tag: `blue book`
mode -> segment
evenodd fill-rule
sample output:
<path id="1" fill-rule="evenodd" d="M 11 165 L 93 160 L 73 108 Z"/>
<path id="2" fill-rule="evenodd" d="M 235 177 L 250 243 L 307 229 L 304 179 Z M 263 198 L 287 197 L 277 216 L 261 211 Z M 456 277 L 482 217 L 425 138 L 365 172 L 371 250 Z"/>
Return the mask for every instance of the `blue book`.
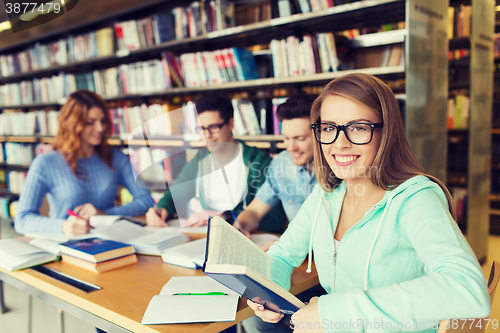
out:
<path id="1" fill-rule="evenodd" d="M 207 243 L 203 268 L 203 273 L 248 299 L 252 301 L 263 305 L 266 309 L 287 314 L 292 314 L 304 306 L 302 302 L 289 292 L 271 280 L 269 275 L 270 267 L 270 260 L 268 255 L 253 242 L 231 225 L 219 217 L 209 218 L 207 236 Z"/>
<path id="2" fill-rule="evenodd" d="M 260 78 L 257 68 L 256 62 L 254 56 L 251 51 L 240 48 L 234 47 L 229 49 L 230 56 L 234 56 L 234 61 L 239 82 L 240 81 L 251 80 Z"/>
<path id="3" fill-rule="evenodd" d="M 98 238 L 89 238 L 85 239 L 71 240 L 60 245 L 61 253 L 67 255 L 85 260 L 90 262 L 97 263 L 120 257 L 121 257 L 135 253 L 135 250 L 133 246 L 125 243 L 109 240 Z"/>

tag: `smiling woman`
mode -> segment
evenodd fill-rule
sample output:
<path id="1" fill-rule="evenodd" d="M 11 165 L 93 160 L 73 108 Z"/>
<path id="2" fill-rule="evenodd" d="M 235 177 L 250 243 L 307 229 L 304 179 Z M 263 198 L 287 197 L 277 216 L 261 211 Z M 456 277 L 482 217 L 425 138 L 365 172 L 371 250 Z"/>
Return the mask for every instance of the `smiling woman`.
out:
<path id="1" fill-rule="evenodd" d="M 136 216 L 145 214 L 151 204 L 148 190 L 136 186 L 129 158 L 120 151 L 109 146 L 107 142 L 111 134 L 111 125 L 108 108 L 103 99 L 94 93 L 86 90 L 79 90 L 70 95 L 61 110 L 59 118 L 58 132 L 54 144 L 54 152 L 36 156 L 29 170 L 19 203 L 19 210 L 15 220 L 16 231 L 22 234 L 29 233 L 62 233 L 70 235 L 85 234 L 89 231 L 88 219 L 93 215 L 119 215 Z M 133 202 L 125 206 L 115 207 L 114 202 L 119 185 L 126 187 L 134 198 Z M 42 217 L 39 212 L 43 199 L 47 193 L 50 207 L 50 217 Z M 67 215 L 68 208 L 78 214 L 80 218 Z"/>
<path id="2" fill-rule="evenodd" d="M 286 289 L 290 288 L 290 274 L 308 255 L 311 272 L 312 253 L 321 284 L 328 294 L 313 298 L 291 317 L 294 332 L 332 332 L 402 330 L 401 323 L 419 323 L 418 327 L 412 325 L 404 331 L 417 331 L 436 332 L 436 323 L 448 318 L 486 318 L 490 311 L 490 303 L 484 277 L 476 257 L 454 220 L 449 192 L 441 182 L 427 173 L 410 149 L 397 103 L 393 93 L 387 85 L 377 78 L 364 74 L 350 74 L 338 78 L 328 84 L 313 104 L 311 115 L 312 127 L 315 133 L 314 154 L 316 175 L 318 183 L 282 236 L 267 251 L 270 258 L 272 280 Z M 258 316 L 268 322 L 278 322 L 282 315 L 248 302 Z"/>

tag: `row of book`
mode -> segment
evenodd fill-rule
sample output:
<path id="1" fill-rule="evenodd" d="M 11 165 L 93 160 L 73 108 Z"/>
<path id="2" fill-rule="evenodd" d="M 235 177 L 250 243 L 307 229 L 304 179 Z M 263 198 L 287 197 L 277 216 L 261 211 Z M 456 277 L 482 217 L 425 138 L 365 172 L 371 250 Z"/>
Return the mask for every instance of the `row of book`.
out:
<path id="1" fill-rule="evenodd" d="M 357 68 L 386 67 L 387 66 L 397 66 L 404 65 L 404 43 L 395 43 L 395 44 L 376 46 L 358 49 L 356 51 L 354 61 L 354 66 Z"/>
<path id="2" fill-rule="evenodd" d="M 471 5 L 462 5 L 455 7 L 448 7 L 448 39 L 457 38 L 470 37 L 471 33 Z"/>
<path id="3" fill-rule="evenodd" d="M 359 1 L 359 0 L 276 0 L 278 18 L 279 17 L 285 17 L 290 16 L 296 14 L 304 13 L 315 12 L 330 8 L 336 6 L 342 5 L 348 3 Z"/>
<path id="4" fill-rule="evenodd" d="M 181 87 L 185 85 L 189 87 L 205 86 L 227 82 L 250 80 L 259 78 L 254 57 L 250 51 L 238 48 L 227 48 L 229 49 L 183 54 L 179 58 L 169 53 L 164 52 L 160 60 L 153 60 L 123 65 L 102 70 L 78 74 L 60 73 L 49 78 L 35 79 L 0 86 L 0 105 L 13 105 L 30 104 L 38 102 L 58 102 L 77 89 L 86 89 L 94 91 L 103 96 L 112 97 L 124 94 L 148 93 L 165 91 L 173 87 Z"/>
<path id="5" fill-rule="evenodd" d="M 136 133 L 140 133 L 144 130 L 148 137 L 169 136 L 173 134 L 184 134 L 186 130 L 194 134 L 196 125 L 191 125 L 191 130 L 187 129 L 189 108 L 184 108 L 167 103 L 161 104 L 153 104 L 149 105 L 143 104 L 139 106 L 126 106 L 109 109 L 112 126 L 112 134 L 120 136 L 127 135 L 132 132 Z"/>
<path id="6" fill-rule="evenodd" d="M 33 145 L 29 144 L 18 143 L 10 142 L 6 142 L 2 144 L 0 142 L 0 162 L 5 163 L 12 165 L 20 165 L 29 166 L 33 160 L 34 154 Z"/>
<path id="7" fill-rule="evenodd" d="M 35 78 L 32 80 L 25 80 L 18 83 L 12 83 L 0 86 L 0 105 L 8 106 L 38 103 L 59 103 L 72 92 L 77 89 L 75 77 L 79 77 L 77 75 L 61 73 L 48 78 Z"/>
<path id="8" fill-rule="evenodd" d="M 337 33 L 340 35 L 342 35 L 350 39 L 363 35 L 375 33 L 391 31 L 405 29 L 406 25 L 405 21 L 399 21 L 401 22 L 387 23 L 382 25 L 366 26 L 359 28 L 349 29 Z"/>
<path id="9" fill-rule="evenodd" d="M 108 56 L 114 54 L 114 37 L 112 28 L 105 28 L 80 35 L 68 37 L 51 43 L 45 44 L 36 43 L 33 47 L 17 53 L 0 55 L 0 76 L 6 77 L 25 72 L 34 71 L 91 59 Z"/>
<path id="10" fill-rule="evenodd" d="M 153 189 L 166 190 L 167 188 L 165 181 L 174 181 L 186 163 L 186 154 L 171 148 L 165 148 L 135 147 L 129 149 L 129 156 L 133 168 L 141 178 L 141 179 L 145 181 L 149 189 Z"/>
<path id="11" fill-rule="evenodd" d="M 169 136 L 175 134 L 196 134 L 192 140 L 199 140 L 196 130 L 197 124 L 193 107 L 193 103 L 187 103 L 182 106 L 178 106 L 167 103 L 135 106 L 127 106 L 112 108 L 109 110 L 112 123 L 112 134 L 123 137 L 131 133 L 138 133 L 140 136 L 143 130 L 148 137 L 160 137 Z M 257 113 L 252 102 L 239 99 L 232 99 L 234 114 L 234 135 L 257 135 L 267 132 L 267 116 L 265 107 L 260 107 Z"/>
<path id="12" fill-rule="evenodd" d="M 5 110 L 0 115 L 0 135 L 27 136 L 39 135 L 42 136 L 56 136 L 58 128 L 58 121 L 59 111 L 52 110 L 48 111 L 33 111 L 25 113 L 21 111 Z"/>
<path id="13" fill-rule="evenodd" d="M 279 78 L 328 72 L 337 71 L 339 64 L 335 44 L 334 34 L 330 33 L 318 33 L 316 34 L 306 35 L 300 38 L 292 36 L 282 40 L 271 40 L 271 47 L 274 77 Z"/>
<path id="14" fill-rule="evenodd" d="M 27 172 L 25 171 L 6 170 L 5 173 L 5 188 L 10 192 L 16 194 L 20 194 L 22 190 L 24 185 Z M 2 184 L 0 184 L 0 187 L 2 187 Z"/>
<path id="15" fill-rule="evenodd" d="M 456 49 L 454 50 L 449 50 L 448 53 L 448 60 L 458 60 L 464 58 L 469 58 L 470 56 L 470 49 Z"/>
<path id="16" fill-rule="evenodd" d="M 180 56 L 181 67 L 186 87 L 195 87 L 213 85 L 229 82 L 243 81 L 256 79 L 260 78 L 255 60 L 252 52 L 245 49 L 237 48 L 233 47 L 220 50 L 191 53 L 185 53 Z"/>
<path id="17" fill-rule="evenodd" d="M 234 26 L 234 3 L 226 0 L 217 0 L 213 1 L 195 1 L 186 7 L 178 7 L 144 18 L 115 23 L 113 27 L 104 28 L 84 34 L 69 37 L 45 44 L 36 43 L 33 47 L 17 53 L 0 55 L 0 76 L 6 77 L 25 72 L 33 71 L 111 55 L 115 53 L 114 45 L 116 41 L 118 55 L 125 55 L 124 51 L 128 51 L 158 45 L 174 39 L 180 39 L 202 35 L 210 32 L 228 28 Z"/>
<path id="18" fill-rule="evenodd" d="M 470 100 L 468 96 L 464 94 L 460 93 L 453 97 L 448 99 L 447 114 L 447 129 L 467 129 L 469 120 L 470 108 Z"/>

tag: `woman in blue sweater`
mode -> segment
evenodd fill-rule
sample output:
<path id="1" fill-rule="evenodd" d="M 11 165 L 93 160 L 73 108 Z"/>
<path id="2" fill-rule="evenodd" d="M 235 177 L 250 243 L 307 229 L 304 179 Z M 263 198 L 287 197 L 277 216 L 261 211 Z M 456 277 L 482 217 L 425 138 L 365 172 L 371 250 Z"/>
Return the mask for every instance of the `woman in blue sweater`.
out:
<path id="1" fill-rule="evenodd" d="M 15 222 L 15 230 L 21 234 L 32 233 L 63 233 L 69 235 L 85 234 L 89 231 L 88 219 L 93 215 L 122 215 L 135 216 L 145 214 L 151 205 L 148 190 L 136 186 L 130 162 L 127 156 L 117 149 L 110 147 L 107 142 L 111 134 L 111 122 L 106 104 L 102 98 L 90 91 L 80 90 L 71 94 L 60 111 L 58 131 L 54 144 L 54 151 L 36 157 L 30 167 L 20 199 Z M 125 186 L 134 197 L 133 203 L 120 207 L 114 205 L 118 186 Z M 39 210 L 46 194 L 50 205 L 49 217 L 40 216 Z M 81 219 L 67 216 L 67 209 L 72 209 L 82 217 Z"/>
<path id="2" fill-rule="evenodd" d="M 440 320 L 451 318 L 486 318 L 490 311 L 490 303 L 484 277 L 474 254 L 452 217 L 451 197 L 445 186 L 437 179 L 427 174 L 412 152 L 406 139 L 398 105 L 392 92 L 380 79 L 364 74 L 351 74 L 336 79 L 328 84 L 313 105 L 311 117 L 316 141 L 314 149 L 317 185 L 283 235 L 267 252 L 271 259 L 271 278 L 287 290 L 290 286 L 290 274 L 308 255 L 310 265 L 312 251 L 320 282 L 328 294 L 310 299 L 308 304 L 293 315 L 291 327 L 296 332 L 359 332 L 436 331 Z M 263 305 L 249 302 L 258 317 L 268 322 L 278 322 L 283 315 L 267 310 Z"/>

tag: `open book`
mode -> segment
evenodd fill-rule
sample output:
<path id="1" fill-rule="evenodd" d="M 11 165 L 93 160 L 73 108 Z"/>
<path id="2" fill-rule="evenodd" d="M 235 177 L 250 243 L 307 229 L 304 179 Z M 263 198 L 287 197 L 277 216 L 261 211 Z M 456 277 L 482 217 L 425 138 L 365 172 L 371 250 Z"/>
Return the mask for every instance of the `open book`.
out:
<path id="1" fill-rule="evenodd" d="M 131 222 L 137 224 L 141 226 L 146 226 L 146 222 L 143 220 L 131 217 L 126 216 L 114 215 L 94 215 L 89 218 L 89 223 L 92 227 L 96 228 L 110 225 L 118 221 L 123 220 Z"/>
<path id="2" fill-rule="evenodd" d="M 90 234 L 95 237 L 99 237 L 133 245 L 137 254 L 157 255 L 161 255 L 161 252 L 167 248 L 175 245 L 187 242 L 190 239 L 182 233 L 166 228 L 159 229 L 154 233 L 133 223 L 125 221 L 118 221 L 108 226 L 92 229 Z"/>
<path id="3" fill-rule="evenodd" d="M 205 263 L 206 238 L 193 241 L 171 247 L 167 249 L 161 254 L 163 262 L 188 268 L 197 269 L 202 268 L 204 261 Z M 259 246 L 263 245 L 270 241 L 279 239 L 276 235 L 266 233 L 252 234 L 252 241 Z"/>
<path id="4" fill-rule="evenodd" d="M 172 277 L 164 286 L 159 294 L 153 297 L 148 306 L 142 320 L 142 324 L 158 324 L 181 323 L 207 322 L 222 321 L 233 321 L 235 318 L 239 297 L 236 293 L 224 286 L 205 276 L 184 276 L 180 277 Z"/>
<path id="5" fill-rule="evenodd" d="M 268 255 L 254 243 L 236 229 L 219 217 L 209 218 L 206 255 L 203 272 L 207 275 L 250 300 L 264 305 L 264 307 L 273 311 L 292 314 L 305 305 L 302 302 L 282 287 L 270 280 L 270 260 Z"/>
<path id="6" fill-rule="evenodd" d="M 46 251 L 38 247 L 17 239 L 2 239 L 0 242 L 0 267 L 10 271 L 18 270 L 45 263 L 57 260 L 58 256 L 57 255 Z"/>

